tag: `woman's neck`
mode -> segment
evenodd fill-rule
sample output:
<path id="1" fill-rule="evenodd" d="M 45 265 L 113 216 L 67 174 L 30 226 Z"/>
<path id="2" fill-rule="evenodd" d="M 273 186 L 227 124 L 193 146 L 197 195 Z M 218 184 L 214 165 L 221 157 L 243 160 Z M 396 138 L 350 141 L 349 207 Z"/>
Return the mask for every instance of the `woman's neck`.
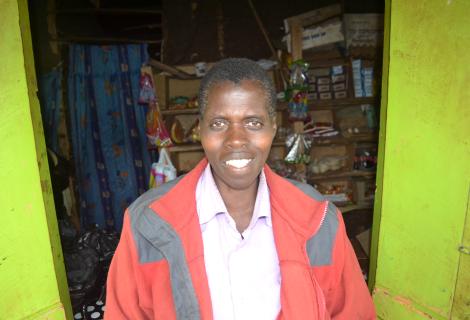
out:
<path id="1" fill-rule="evenodd" d="M 251 221 L 253 213 L 256 200 L 257 192 L 258 188 L 259 178 L 247 188 L 242 190 L 236 190 L 228 188 L 222 185 L 218 185 L 219 191 L 230 216 L 234 219 L 237 227 L 237 230 L 241 233 L 247 228 Z"/>

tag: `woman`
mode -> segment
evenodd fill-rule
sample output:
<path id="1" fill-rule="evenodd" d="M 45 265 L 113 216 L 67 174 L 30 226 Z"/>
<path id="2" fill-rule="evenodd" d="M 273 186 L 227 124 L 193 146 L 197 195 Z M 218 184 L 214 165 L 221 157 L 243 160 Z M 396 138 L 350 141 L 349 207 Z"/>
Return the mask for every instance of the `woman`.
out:
<path id="1" fill-rule="evenodd" d="M 375 319 L 375 314 L 371 299 L 352 248 L 347 238 L 340 212 L 309 185 L 287 180 L 275 174 L 265 165 L 276 130 L 275 113 L 275 90 L 267 74 L 254 62 L 247 59 L 225 59 L 214 66 L 202 80 L 199 97 L 201 142 L 206 156 L 190 173 L 158 189 L 149 191 L 134 202 L 126 212 L 121 239 L 109 270 L 106 319 L 359 319 Z"/>

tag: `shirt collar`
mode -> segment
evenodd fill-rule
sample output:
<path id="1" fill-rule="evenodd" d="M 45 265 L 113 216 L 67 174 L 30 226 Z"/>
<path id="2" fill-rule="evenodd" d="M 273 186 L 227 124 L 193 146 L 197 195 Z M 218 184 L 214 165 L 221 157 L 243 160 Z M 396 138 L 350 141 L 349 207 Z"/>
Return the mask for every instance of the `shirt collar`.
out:
<path id="1" fill-rule="evenodd" d="M 207 223 L 220 213 L 228 213 L 226 207 L 218 189 L 211 171 L 210 164 L 207 164 L 199 179 L 196 190 L 196 200 L 200 226 Z M 262 217 L 266 217 L 266 224 L 272 227 L 269 193 L 265 174 L 263 169 L 260 174 L 256 200 L 254 208 L 252 222 L 249 227 L 253 224 L 253 222 Z"/>

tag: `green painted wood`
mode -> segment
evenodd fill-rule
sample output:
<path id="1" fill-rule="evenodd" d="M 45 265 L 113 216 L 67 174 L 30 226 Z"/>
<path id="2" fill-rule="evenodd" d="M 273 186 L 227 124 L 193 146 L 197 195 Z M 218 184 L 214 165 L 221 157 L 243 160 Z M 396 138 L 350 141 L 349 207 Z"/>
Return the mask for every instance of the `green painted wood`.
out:
<path id="1" fill-rule="evenodd" d="M 368 282 L 369 289 L 371 292 L 375 284 L 377 263 L 378 243 L 379 233 L 380 227 L 383 186 L 383 174 L 385 150 L 387 117 L 388 87 L 389 64 L 390 32 L 390 1 L 385 1 L 384 26 L 383 59 L 382 81 L 381 90 L 380 119 L 377 167 L 376 176 L 376 190 L 374 202 L 373 221 L 371 236 L 370 259 Z"/>
<path id="2" fill-rule="evenodd" d="M 29 21 L 26 0 L 1 0 L 0 5 L 0 55 L 2 59 L 0 66 L 0 179 L 1 183 L 0 190 L 0 287 L 2 291 L 0 302 L 0 319 L 64 319 L 67 314 L 71 318 L 71 312 L 61 248 L 58 233 L 47 161 L 39 104 L 36 94 L 37 90 L 34 67 Z"/>
<path id="3" fill-rule="evenodd" d="M 466 211 L 468 187 L 470 172 L 470 89 L 470 57 L 468 53 L 470 46 L 470 30 L 468 22 L 469 1 L 448 0 L 444 1 L 417 0 L 412 2 L 404 0 L 388 1 L 387 7 L 390 13 L 385 141 L 383 152 L 383 173 L 378 185 L 382 186 L 380 202 L 380 229 L 376 240 L 377 252 L 374 297 L 379 317 L 383 319 L 409 319 L 403 314 L 414 313 L 412 318 L 450 319 L 460 257 L 457 247 L 462 241 Z"/>
<path id="4" fill-rule="evenodd" d="M 460 246 L 460 256 L 459 269 L 456 286 L 452 309 L 452 314 L 451 319 L 460 320 L 470 320 L 470 184 L 469 186 L 468 198 L 467 203 L 466 222 L 463 229 L 464 234 Z"/>

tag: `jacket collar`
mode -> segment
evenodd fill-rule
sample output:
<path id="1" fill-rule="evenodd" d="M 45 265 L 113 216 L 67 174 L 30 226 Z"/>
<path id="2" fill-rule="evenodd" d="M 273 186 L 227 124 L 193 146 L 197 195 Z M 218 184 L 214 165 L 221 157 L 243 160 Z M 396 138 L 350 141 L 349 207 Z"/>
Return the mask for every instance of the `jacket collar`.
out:
<path id="1" fill-rule="evenodd" d="M 268 187 L 270 192 L 271 210 L 273 214 L 279 214 L 280 218 L 289 224 L 304 237 L 311 237 L 319 227 L 323 218 L 322 214 L 326 205 L 326 201 L 320 202 L 313 199 L 309 196 L 305 194 L 290 182 L 275 173 L 265 164 L 264 170 Z M 188 224 L 192 218 L 192 213 L 197 215 L 195 193 L 196 188 L 199 178 L 208 164 L 207 158 L 203 158 L 196 166 L 196 167 L 183 177 L 179 183 L 174 186 L 171 190 L 157 201 L 152 204 L 151 208 L 158 212 L 162 218 L 173 225 L 176 230 Z"/>
<path id="2" fill-rule="evenodd" d="M 273 215 L 277 214 L 294 229 L 298 231 L 303 237 L 308 238 L 312 236 L 319 228 L 322 222 L 327 201 L 317 201 L 303 192 L 290 181 L 276 174 L 265 164 L 265 173 L 270 193 L 271 207 Z"/>

